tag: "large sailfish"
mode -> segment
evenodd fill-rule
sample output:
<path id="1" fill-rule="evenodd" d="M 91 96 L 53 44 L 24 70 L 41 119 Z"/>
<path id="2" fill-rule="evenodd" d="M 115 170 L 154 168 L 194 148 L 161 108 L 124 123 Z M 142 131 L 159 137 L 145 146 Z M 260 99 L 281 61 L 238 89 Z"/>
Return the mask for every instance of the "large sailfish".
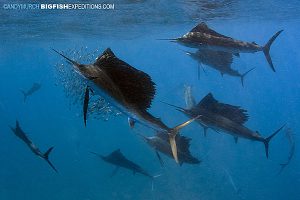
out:
<path id="1" fill-rule="evenodd" d="M 284 125 L 275 131 L 274 133 L 267 137 L 263 137 L 259 132 L 251 130 L 244 125 L 248 118 L 247 111 L 237 106 L 221 103 L 216 100 L 210 92 L 196 105 L 192 108 L 188 109 L 183 108 L 169 104 L 174 107 L 179 111 L 183 113 L 187 116 L 191 118 L 195 116 L 199 116 L 196 121 L 203 126 L 205 131 L 208 128 L 218 131 L 227 133 L 234 136 L 236 142 L 239 137 L 255 141 L 257 141 L 264 143 L 266 156 L 268 159 L 269 153 L 269 143 L 272 138 L 279 132 L 283 129 Z"/>
<path id="2" fill-rule="evenodd" d="M 130 126 L 133 126 L 136 121 L 157 131 L 161 131 L 169 136 L 169 141 L 171 145 L 174 158 L 178 164 L 177 150 L 175 137 L 179 132 L 179 130 L 193 121 L 195 119 L 192 119 L 173 128 L 170 128 L 159 119 L 150 114 L 147 110 L 150 106 L 155 95 L 155 84 L 148 74 L 133 67 L 115 56 L 111 49 L 107 48 L 96 60 L 93 64 L 80 64 L 55 50 L 54 51 L 62 56 L 73 65 L 73 68 L 88 81 L 88 85 L 94 92 L 96 94 L 101 96 L 117 108 L 121 112 L 129 117 Z"/>
<path id="3" fill-rule="evenodd" d="M 270 48 L 273 43 L 283 30 L 281 30 L 275 33 L 264 46 L 259 45 L 254 42 L 249 42 L 243 41 L 227 36 L 221 34 L 209 28 L 206 23 L 202 22 L 196 26 L 190 31 L 182 36 L 178 38 L 172 39 L 166 39 L 168 40 L 176 42 L 188 47 L 202 49 L 209 49 L 217 51 L 221 51 L 231 53 L 237 55 L 240 53 L 253 53 L 261 51 L 263 52 L 270 67 L 275 73 L 275 69 L 270 55 Z"/>

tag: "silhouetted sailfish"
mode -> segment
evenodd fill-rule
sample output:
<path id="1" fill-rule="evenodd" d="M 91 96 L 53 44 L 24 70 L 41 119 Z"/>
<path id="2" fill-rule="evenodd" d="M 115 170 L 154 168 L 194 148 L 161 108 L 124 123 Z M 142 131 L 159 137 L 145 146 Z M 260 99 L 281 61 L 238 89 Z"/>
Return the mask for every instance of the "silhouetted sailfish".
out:
<path id="1" fill-rule="evenodd" d="M 163 166 L 163 162 L 161 158 L 158 153 L 158 151 L 172 158 L 173 158 L 172 153 L 172 152 L 168 137 L 167 135 L 159 132 L 157 132 L 155 136 L 147 137 L 143 135 L 139 134 L 146 142 L 149 145 L 155 150 L 158 158 L 161 164 L 161 166 Z M 178 161 L 181 166 L 183 163 L 194 164 L 199 164 L 201 160 L 199 160 L 192 155 L 189 149 L 191 139 L 187 137 L 186 137 L 179 134 L 176 137 L 178 160 Z"/>
<path id="2" fill-rule="evenodd" d="M 41 88 L 41 84 L 37 83 L 33 83 L 33 84 L 30 89 L 26 90 L 28 91 L 20 90 L 24 96 L 24 103 L 29 95 L 30 96 L 36 92 Z"/>
<path id="3" fill-rule="evenodd" d="M 32 142 L 27 136 L 26 134 L 21 128 L 18 121 L 16 121 L 16 128 L 10 127 L 11 129 L 17 137 L 21 139 L 30 149 L 33 153 L 46 161 L 51 167 L 54 171 L 58 173 L 57 169 L 54 166 L 50 161 L 49 159 L 49 155 L 53 149 L 54 147 L 49 148 L 45 153 L 42 153 Z"/>
<path id="4" fill-rule="evenodd" d="M 248 119 L 247 111 L 237 106 L 221 103 L 216 100 L 211 93 L 207 94 L 197 105 L 190 109 L 186 109 L 176 106 L 169 104 L 174 107 L 179 111 L 183 113 L 187 116 L 191 118 L 195 116 L 200 116 L 196 121 L 205 127 L 212 128 L 212 129 L 225 132 L 234 136 L 236 141 L 238 137 L 246 138 L 247 139 L 257 141 L 264 143 L 266 155 L 268 159 L 269 151 L 269 142 L 277 133 L 283 129 L 284 125 L 278 129 L 272 134 L 268 137 L 265 138 L 258 133 L 257 131 L 253 131 L 243 125 Z"/>
<path id="5" fill-rule="evenodd" d="M 278 173 L 278 174 L 282 174 L 281 173 L 285 168 L 291 161 L 295 153 L 295 139 L 293 135 L 293 132 L 291 128 L 287 128 L 285 132 L 285 134 L 288 140 L 290 147 L 289 155 L 287 161 L 285 163 L 281 163 L 280 166 L 281 167 Z"/>
<path id="6" fill-rule="evenodd" d="M 216 70 L 220 72 L 222 76 L 225 74 L 236 77 L 239 77 L 241 80 L 242 86 L 244 86 L 244 78 L 248 73 L 254 69 L 254 68 L 251 69 L 242 74 L 236 70 L 231 68 L 231 65 L 233 61 L 233 57 L 232 53 L 224 52 L 220 51 L 216 51 L 208 49 L 201 49 L 194 53 L 186 51 L 185 51 L 187 55 L 188 55 L 195 60 L 199 62 L 199 64 L 204 64 L 211 67 Z"/>
<path id="7" fill-rule="evenodd" d="M 263 51 L 264 54 L 272 70 L 275 72 L 275 70 L 270 54 L 269 55 L 270 48 L 272 44 L 278 36 L 283 30 L 277 31 L 263 47 L 253 42 L 252 43 L 239 40 L 223 35 L 209 28 L 206 23 L 202 22 L 192 29 L 192 30 L 181 37 L 174 39 L 164 39 L 177 42 L 185 46 L 193 48 L 207 48 L 220 51 L 227 52 L 234 54 L 238 56 L 240 52 L 241 53 L 253 53 Z"/>
<path id="8" fill-rule="evenodd" d="M 99 56 L 93 64 L 80 64 L 55 50 L 54 51 L 66 59 L 73 65 L 74 69 L 86 79 L 88 80 L 88 84 L 93 90 L 97 94 L 103 97 L 113 105 L 121 112 L 129 117 L 129 122 L 132 127 L 136 121 L 157 131 L 161 131 L 164 133 L 169 135 L 169 140 L 171 145 L 174 158 L 178 162 L 175 138 L 180 129 L 192 122 L 194 118 L 173 128 L 170 128 L 159 119 L 150 114 L 147 110 L 150 106 L 155 95 L 155 84 L 148 74 L 133 67 L 116 57 L 110 48 L 108 48 Z"/>
<path id="9" fill-rule="evenodd" d="M 157 177 L 150 174 L 144 169 L 140 166 L 132 161 L 128 160 L 122 153 L 119 148 L 108 155 L 107 156 L 103 156 L 99 154 L 94 152 L 89 152 L 98 156 L 104 161 L 111 164 L 116 166 L 116 170 L 117 169 L 120 167 L 127 169 L 131 171 L 135 174 L 135 173 L 139 173 L 147 177 L 153 178 Z"/>

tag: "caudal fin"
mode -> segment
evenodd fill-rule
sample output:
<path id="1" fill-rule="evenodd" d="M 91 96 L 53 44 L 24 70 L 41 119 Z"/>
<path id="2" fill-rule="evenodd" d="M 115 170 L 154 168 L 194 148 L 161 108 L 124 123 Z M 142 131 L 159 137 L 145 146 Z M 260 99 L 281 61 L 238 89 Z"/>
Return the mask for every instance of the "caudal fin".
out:
<path id="1" fill-rule="evenodd" d="M 272 138 L 279 132 L 283 129 L 285 125 L 282 126 L 272 134 L 268 137 L 263 140 L 263 142 L 265 146 L 266 157 L 268 158 L 269 154 L 269 143 Z"/>
<path id="2" fill-rule="evenodd" d="M 55 147 L 52 147 L 50 148 L 45 152 L 43 158 L 44 156 L 44 158 L 51 167 L 57 174 L 58 172 L 58 171 L 54 166 L 49 159 L 49 155 L 53 149 Z"/>
<path id="3" fill-rule="evenodd" d="M 255 68 L 256 67 L 252 68 L 246 72 L 241 75 L 241 81 L 243 87 L 244 85 L 244 77 L 250 72 L 255 69 Z"/>
<path id="4" fill-rule="evenodd" d="M 275 69 L 273 64 L 272 61 L 271 57 L 269 51 L 270 53 L 270 48 L 272 44 L 279 35 L 283 30 L 281 30 L 279 31 L 272 36 L 271 38 L 263 48 L 263 51 L 266 58 L 272 70 L 275 72 Z"/>
<path id="5" fill-rule="evenodd" d="M 200 117 L 200 115 L 187 121 L 171 129 L 169 133 L 168 132 L 169 136 L 169 140 L 173 156 L 176 162 L 179 163 L 177 151 L 176 138 L 176 136 L 182 128 L 188 125 L 192 122 Z"/>

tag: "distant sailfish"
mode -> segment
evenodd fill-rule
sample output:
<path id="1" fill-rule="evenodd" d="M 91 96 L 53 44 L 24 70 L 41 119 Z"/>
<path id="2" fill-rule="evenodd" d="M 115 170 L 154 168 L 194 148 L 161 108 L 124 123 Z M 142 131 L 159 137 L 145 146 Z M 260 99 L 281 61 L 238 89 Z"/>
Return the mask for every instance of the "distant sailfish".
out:
<path id="1" fill-rule="evenodd" d="M 244 138 L 255 141 L 258 141 L 263 143 L 265 147 L 266 156 L 268 159 L 269 151 L 269 143 L 272 138 L 279 132 L 283 129 L 284 125 L 277 130 L 272 134 L 266 138 L 262 136 L 256 131 L 251 130 L 243 125 L 248 119 L 247 111 L 237 106 L 221 103 L 216 100 L 211 93 L 207 94 L 197 105 L 190 109 L 186 109 L 176 106 L 169 104 L 174 107 L 179 111 L 183 113 L 187 116 L 191 118 L 195 116 L 200 116 L 196 121 L 202 125 L 205 129 L 210 128 L 217 131 L 222 131 L 229 134 L 234 136 L 236 143 L 239 137 Z"/>
<path id="2" fill-rule="evenodd" d="M 26 144 L 34 154 L 45 160 L 51 167 L 55 172 L 58 172 L 56 168 L 54 166 L 50 161 L 49 159 L 49 155 L 53 149 L 54 147 L 49 148 L 45 153 L 42 153 L 32 142 L 27 136 L 26 134 L 21 128 L 18 121 L 16 121 L 16 128 L 10 127 L 11 129 L 17 137 L 21 139 L 22 141 L 26 143 Z"/>
<path id="3" fill-rule="evenodd" d="M 280 165 L 281 167 L 278 173 L 279 175 L 291 161 L 294 155 L 295 151 L 295 140 L 293 134 L 293 132 L 291 128 L 287 128 L 286 133 L 285 132 L 286 137 L 288 140 L 290 147 L 289 155 L 287 161 L 285 163 L 281 163 Z"/>
<path id="4" fill-rule="evenodd" d="M 41 88 L 41 84 L 37 83 L 34 83 L 31 88 L 27 91 L 21 90 L 21 91 L 24 96 L 24 103 L 29 95 L 30 96 L 36 92 Z"/>
<path id="5" fill-rule="evenodd" d="M 231 68 L 231 65 L 233 61 L 233 56 L 231 53 L 219 51 L 215 51 L 207 49 L 201 49 L 203 50 L 199 50 L 195 53 L 190 52 L 186 51 L 186 54 L 190 56 L 194 59 L 199 62 L 200 65 L 204 64 L 211 67 L 216 70 L 220 72 L 222 76 L 225 74 L 236 77 L 240 77 L 242 85 L 244 85 L 244 78 L 248 73 L 254 69 L 254 68 L 251 69 L 242 74 L 238 72 L 238 71 Z"/>
<path id="6" fill-rule="evenodd" d="M 143 175 L 147 177 L 153 178 L 157 177 L 148 173 L 147 171 L 137 164 L 129 160 L 124 156 L 120 150 L 119 148 L 108 155 L 107 156 L 103 156 L 97 153 L 93 152 L 90 153 L 97 155 L 98 156 L 104 161 L 111 164 L 116 166 L 116 168 L 113 174 L 111 175 L 114 175 L 120 167 L 127 169 L 133 172 L 133 174 L 138 173 Z"/>
<path id="7" fill-rule="evenodd" d="M 158 132 L 155 136 L 149 137 L 144 136 L 140 134 L 139 134 L 146 142 L 149 145 L 156 151 L 156 154 L 162 166 L 164 162 L 162 160 L 158 152 L 158 151 L 170 157 L 173 157 L 171 147 L 168 141 L 168 138 L 166 134 L 163 134 Z M 186 137 L 179 134 L 176 137 L 176 139 L 178 155 L 179 164 L 182 165 L 183 163 L 194 164 L 199 164 L 201 160 L 199 160 L 192 155 L 191 154 L 189 148 L 191 139 L 187 137 Z"/>
<path id="8" fill-rule="evenodd" d="M 84 65 L 86 64 L 80 64 L 72 60 L 55 50 L 54 51 L 59 54 L 72 64 L 75 70 L 87 80 L 88 80 L 88 85 L 93 89 L 94 93 L 101 96 L 113 105 L 121 112 L 129 117 L 130 126 L 133 126 L 136 121 L 157 131 L 161 131 L 166 134 L 168 134 L 171 145 L 174 158 L 178 162 L 175 138 L 180 129 L 192 122 L 194 119 L 188 121 L 173 128 L 170 128 L 159 119 L 150 114 L 147 110 L 150 106 L 155 95 L 155 84 L 148 74 L 133 67 L 116 57 L 112 50 L 108 48 L 96 59 L 95 63 Z"/>
<path id="9" fill-rule="evenodd" d="M 209 28 L 206 23 L 202 22 L 192 29 L 192 30 L 181 37 L 174 39 L 166 39 L 168 40 L 177 42 L 185 46 L 193 48 L 204 49 L 209 49 L 217 51 L 221 51 L 230 53 L 234 54 L 238 56 L 240 52 L 241 53 L 253 53 L 263 51 L 264 54 L 272 70 L 275 72 L 275 69 L 273 64 L 269 53 L 271 45 L 278 36 L 283 30 L 281 30 L 274 34 L 267 43 L 263 47 L 253 42 L 252 43 L 239 40 L 223 35 Z"/>

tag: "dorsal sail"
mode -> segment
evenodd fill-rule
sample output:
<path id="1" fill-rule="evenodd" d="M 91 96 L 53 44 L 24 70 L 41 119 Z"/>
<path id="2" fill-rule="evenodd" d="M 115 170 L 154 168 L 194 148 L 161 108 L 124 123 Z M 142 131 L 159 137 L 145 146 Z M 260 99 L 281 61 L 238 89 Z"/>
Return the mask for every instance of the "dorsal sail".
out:
<path id="1" fill-rule="evenodd" d="M 142 110 L 147 110 L 150 106 L 155 94 L 155 84 L 149 75 L 131 66 L 125 62 L 117 58 L 112 51 L 108 47 L 103 53 L 96 61 L 94 65 L 99 67 L 103 71 L 104 71 L 114 85 L 122 95 L 122 96 L 126 102 Z"/>
<path id="2" fill-rule="evenodd" d="M 222 115 L 222 116 L 227 118 L 237 123 L 242 124 L 243 124 L 248 120 L 249 116 L 247 115 L 247 111 L 243 109 L 238 106 L 235 106 L 228 104 L 221 103 L 216 100 L 210 92 L 208 95 L 207 95 L 197 104 L 196 109 L 205 109 L 210 111 L 211 112 Z"/>

